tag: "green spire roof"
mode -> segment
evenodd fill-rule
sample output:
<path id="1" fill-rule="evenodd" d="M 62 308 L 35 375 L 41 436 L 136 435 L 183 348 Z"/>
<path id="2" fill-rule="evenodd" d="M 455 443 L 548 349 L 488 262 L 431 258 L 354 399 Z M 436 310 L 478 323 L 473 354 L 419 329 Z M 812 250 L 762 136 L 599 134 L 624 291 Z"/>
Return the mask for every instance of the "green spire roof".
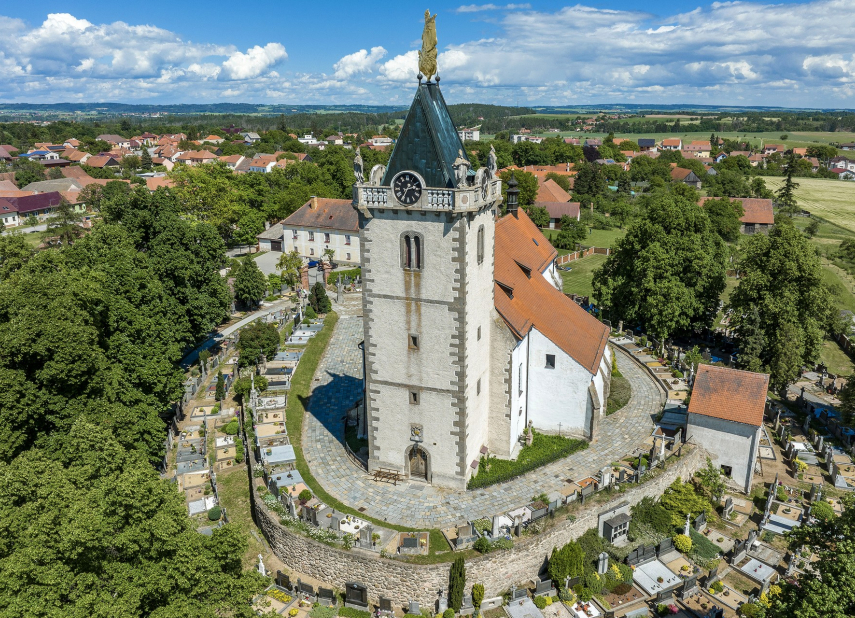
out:
<path id="1" fill-rule="evenodd" d="M 451 188 L 455 186 L 455 176 L 453 164 L 463 146 L 438 85 L 439 84 L 428 82 L 419 86 L 400 134 L 389 161 L 386 172 L 381 184 L 386 186 L 390 185 L 392 178 L 398 173 L 405 170 L 415 171 L 422 175 L 428 187 Z"/>

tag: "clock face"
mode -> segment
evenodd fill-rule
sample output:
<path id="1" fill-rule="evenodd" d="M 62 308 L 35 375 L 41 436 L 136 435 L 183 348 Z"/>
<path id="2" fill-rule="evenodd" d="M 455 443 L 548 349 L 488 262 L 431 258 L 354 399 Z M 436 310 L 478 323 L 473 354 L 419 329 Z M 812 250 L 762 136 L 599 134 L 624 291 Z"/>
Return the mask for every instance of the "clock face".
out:
<path id="1" fill-rule="evenodd" d="M 421 182 L 415 174 L 408 172 L 402 172 L 396 176 L 393 182 L 393 189 L 395 196 L 399 202 L 405 205 L 411 205 L 417 202 L 421 196 L 422 190 Z"/>

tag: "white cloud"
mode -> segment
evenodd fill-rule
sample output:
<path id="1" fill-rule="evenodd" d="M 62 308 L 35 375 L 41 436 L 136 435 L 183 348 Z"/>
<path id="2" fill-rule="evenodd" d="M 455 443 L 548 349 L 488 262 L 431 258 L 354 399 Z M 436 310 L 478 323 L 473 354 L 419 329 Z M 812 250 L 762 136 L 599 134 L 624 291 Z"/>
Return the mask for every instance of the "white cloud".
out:
<path id="1" fill-rule="evenodd" d="M 523 4 L 511 4 L 501 5 L 489 4 L 477 5 L 473 4 L 460 6 L 456 10 L 457 13 L 469 13 L 487 11 L 514 10 L 522 10 L 529 9 L 532 7 L 528 2 Z"/>
<path id="2" fill-rule="evenodd" d="M 242 80 L 257 77 L 270 67 L 287 58 L 287 54 L 283 45 L 279 43 L 269 43 L 263 47 L 256 45 L 245 53 L 235 52 L 223 63 L 223 67 L 228 75 L 233 79 Z"/>
<path id="3" fill-rule="evenodd" d="M 334 64 L 335 73 L 335 77 L 339 79 L 343 79 L 356 74 L 373 72 L 380 60 L 387 55 L 387 51 L 381 46 L 371 47 L 370 53 L 365 48 L 343 57 Z"/>

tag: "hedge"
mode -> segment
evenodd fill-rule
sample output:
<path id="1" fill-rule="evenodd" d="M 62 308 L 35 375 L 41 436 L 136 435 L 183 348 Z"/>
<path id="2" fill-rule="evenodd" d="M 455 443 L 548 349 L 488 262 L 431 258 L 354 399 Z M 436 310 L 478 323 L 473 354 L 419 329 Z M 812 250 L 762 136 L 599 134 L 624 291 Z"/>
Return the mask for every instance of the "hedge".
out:
<path id="1" fill-rule="evenodd" d="M 532 444 L 522 448 L 516 461 L 499 459 L 495 457 L 481 457 L 477 474 L 470 479 L 467 485 L 467 489 L 475 489 L 485 487 L 515 478 L 544 465 L 563 458 L 588 447 L 588 443 L 584 440 L 567 438 L 561 436 L 541 434 L 534 430 Z"/>
<path id="2" fill-rule="evenodd" d="M 690 528 L 690 532 L 692 544 L 692 554 L 696 555 L 705 560 L 710 560 L 716 557 L 722 550 L 719 546 L 708 540 L 705 536 Z"/>
<path id="3" fill-rule="evenodd" d="M 342 278 L 346 276 L 352 281 L 358 276 L 362 277 L 361 276 L 361 268 L 356 268 L 348 270 L 336 271 L 331 272 L 329 276 L 327 281 L 328 285 L 335 285 L 339 278 Z"/>
<path id="4" fill-rule="evenodd" d="M 345 618 L 372 618 L 372 614 L 370 612 L 346 607 L 342 607 L 338 609 L 338 616 Z"/>

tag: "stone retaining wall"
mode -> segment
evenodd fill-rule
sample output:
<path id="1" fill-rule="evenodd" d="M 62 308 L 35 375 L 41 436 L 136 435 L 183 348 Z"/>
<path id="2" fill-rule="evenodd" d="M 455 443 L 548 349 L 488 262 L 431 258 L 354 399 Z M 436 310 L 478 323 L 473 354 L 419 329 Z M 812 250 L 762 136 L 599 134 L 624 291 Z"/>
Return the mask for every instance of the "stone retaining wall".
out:
<path id="1" fill-rule="evenodd" d="M 447 588 L 450 563 L 431 565 L 418 565 L 380 557 L 376 554 L 358 549 L 347 551 L 330 547 L 298 534 L 279 524 L 277 515 L 268 511 L 265 505 L 254 493 L 256 520 L 276 555 L 289 567 L 344 590 L 346 582 L 354 581 L 367 585 L 369 597 L 376 602 L 379 596 L 390 598 L 396 606 L 403 606 L 410 600 L 415 600 L 424 606 L 432 606 L 439 590 Z M 492 553 L 467 561 L 467 589 L 474 583 L 483 583 L 487 597 L 500 595 L 514 584 L 522 583 L 534 577 L 541 571 L 554 547 L 559 547 L 579 537 L 587 530 L 597 526 L 597 515 L 626 500 L 633 505 L 648 496 L 656 498 L 678 477 L 688 478 L 705 465 L 706 452 L 696 445 L 692 451 L 673 463 L 658 477 L 615 496 L 610 502 L 594 506 L 578 514 L 574 522 L 564 521 L 541 535 L 518 541 L 513 549 Z"/>

